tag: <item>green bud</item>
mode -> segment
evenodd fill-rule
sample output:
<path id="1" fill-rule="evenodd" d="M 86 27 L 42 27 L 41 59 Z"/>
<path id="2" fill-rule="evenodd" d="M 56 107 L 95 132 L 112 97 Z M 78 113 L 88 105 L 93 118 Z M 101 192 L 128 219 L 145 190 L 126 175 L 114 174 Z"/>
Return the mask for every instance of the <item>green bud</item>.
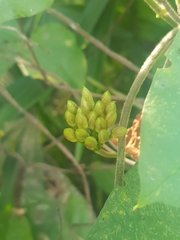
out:
<path id="1" fill-rule="evenodd" d="M 113 127 L 112 134 L 112 138 L 118 138 L 124 136 L 125 136 L 125 135 L 127 131 L 128 130 L 124 127 L 122 126 L 118 126 L 114 128 Z"/>
<path id="2" fill-rule="evenodd" d="M 76 114 L 78 113 L 83 114 L 83 113 L 80 107 L 78 107 Z"/>
<path id="3" fill-rule="evenodd" d="M 95 124 L 95 122 L 98 117 L 97 113 L 95 111 L 91 111 L 88 116 L 88 127 L 93 130 L 94 130 Z"/>
<path id="4" fill-rule="evenodd" d="M 72 113 L 68 110 L 67 110 L 64 115 L 66 120 L 69 126 L 70 124 L 71 127 L 75 127 L 76 125 L 75 118 L 75 114 Z"/>
<path id="5" fill-rule="evenodd" d="M 106 114 L 107 114 L 112 111 L 116 112 L 116 102 L 114 101 L 112 101 L 107 105 L 106 110 Z"/>
<path id="6" fill-rule="evenodd" d="M 86 141 L 85 140 L 89 135 L 89 133 L 84 129 L 78 129 L 75 131 L 75 135 L 78 140 L 78 141 L 82 142 Z"/>
<path id="7" fill-rule="evenodd" d="M 86 138 L 84 143 L 86 147 L 87 148 L 91 150 L 94 150 L 96 148 L 97 144 L 97 140 L 93 137 L 90 136 Z"/>
<path id="8" fill-rule="evenodd" d="M 100 100 L 98 100 L 95 105 L 94 109 L 93 109 L 98 115 L 99 116 L 103 116 L 104 114 L 105 107 L 102 101 Z"/>
<path id="9" fill-rule="evenodd" d="M 102 96 L 102 98 L 101 99 L 104 105 L 105 106 L 106 106 L 112 101 L 111 97 L 111 93 L 110 95 L 109 91 L 106 91 Z"/>
<path id="10" fill-rule="evenodd" d="M 71 142 L 77 142 L 77 138 L 76 138 L 74 129 L 70 128 L 65 128 L 63 132 L 65 138 Z"/>
<path id="11" fill-rule="evenodd" d="M 79 128 L 85 129 L 88 128 L 88 123 L 87 119 L 83 113 L 81 113 L 81 112 L 78 107 L 77 115 L 76 113 L 75 120 L 76 124 L 78 127 Z"/>
<path id="12" fill-rule="evenodd" d="M 96 132 L 100 132 L 102 129 L 106 129 L 107 127 L 106 120 L 102 117 L 98 117 L 96 121 L 95 122 L 95 130 Z"/>
<path id="13" fill-rule="evenodd" d="M 92 110 L 94 106 L 94 102 L 91 92 L 85 87 L 83 87 L 82 91 L 81 106 L 82 111 L 84 114 L 88 114 L 91 110 L 92 112 Z"/>
<path id="14" fill-rule="evenodd" d="M 117 117 L 117 113 L 115 111 L 111 111 L 107 113 L 106 118 L 105 118 L 107 123 L 107 127 L 113 126 L 115 124 Z"/>
<path id="15" fill-rule="evenodd" d="M 67 103 L 67 110 L 73 114 L 76 114 L 78 107 L 76 103 L 70 100 L 68 100 Z"/>
<path id="16" fill-rule="evenodd" d="M 99 143 L 103 144 L 109 140 L 109 134 L 108 130 L 104 129 L 102 129 L 98 134 L 98 139 Z"/>

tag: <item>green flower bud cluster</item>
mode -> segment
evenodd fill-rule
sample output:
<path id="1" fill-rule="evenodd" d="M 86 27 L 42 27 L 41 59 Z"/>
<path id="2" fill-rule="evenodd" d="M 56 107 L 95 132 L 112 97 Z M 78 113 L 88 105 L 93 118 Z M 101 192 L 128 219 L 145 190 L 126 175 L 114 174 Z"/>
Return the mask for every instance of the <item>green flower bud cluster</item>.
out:
<path id="1" fill-rule="evenodd" d="M 82 96 L 81 101 L 79 106 L 71 100 L 68 100 L 67 105 L 67 109 L 64 116 L 68 124 L 71 128 L 64 128 L 64 135 L 66 139 L 72 142 L 76 142 L 78 141 L 83 143 L 89 149 L 94 151 L 98 151 L 102 146 L 105 143 L 111 138 L 117 138 L 126 135 L 126 129 L 122 127 L 117 127 L 113 128 L 117 118 L 116 104 L 115 101 L 112 101 L 111 94 L 107 91 L 103 94 L 101 100 L 99 100 L 95 103 L 91 93 L 86 87 L 83 87 L 82 92 Z"/>

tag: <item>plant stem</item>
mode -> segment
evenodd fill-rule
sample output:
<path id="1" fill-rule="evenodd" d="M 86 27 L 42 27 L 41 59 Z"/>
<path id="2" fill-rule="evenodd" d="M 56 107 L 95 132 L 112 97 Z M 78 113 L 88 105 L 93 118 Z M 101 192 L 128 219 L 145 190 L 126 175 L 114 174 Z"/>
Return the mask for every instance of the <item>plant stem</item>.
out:
<path id="1" fill-rule="evenodd" d="M 167 11 L 167 12 L 173 21 L 177 23 L 179 26 L 180 22 L 180 19 L 175 11 L 169 3 L 170 2 L 168 2 L 165 0 L 158 0 L 158 2 L 162 3 L 166 9 Z"/>
<path id="2" fill-rule="evenodd" d="M 170 13 L 169 14 L 168 9 L 166 9 L 167 12 L 164 14 L 161 13 L 163 8 L 162 7 L 162 6 L 158 1 L 154 0 L 144 0 L 156 14 L 156 16 L 159 16 L 170 25 L 173 27 L 177 26 L 177 22 L 173 19 Z M 165 6 L 164 7 L 165 9 Z"/>
<path id="3" fill-rule="evenodd" d="M 116 158 L 117 157 L 117 153 L 115 152 L 109 152 L 102 149 L 98 150 L 100 151 L 95 151 L 96 153 L 104 157 L 109 158 Z"/>
<path id="4" fill-rule="evenodd" d="M 156 61 L 157 61 L 158 57 L 168 48 L 177 32 L 180 28 L 180 26 L 179 26 L 169 32 L 159 43 L 154 49 L 144 63 L 141 68 L 139 72 L 132 85 L 128 94 L 122 110 L 120 119 L 119 124 L 119 126 L 123 126 L 123 127 L 127 128 L 130 114 L 133 105 L 133 101 L 134 101 L 137 94 L 147 75 Z M 124 186 L 124 168 L 125 148 L 125 137 L 121 137 L 118 142 L 117 157 L 116 167 L 115 174 L 115 184 L 122 186 Z"/>

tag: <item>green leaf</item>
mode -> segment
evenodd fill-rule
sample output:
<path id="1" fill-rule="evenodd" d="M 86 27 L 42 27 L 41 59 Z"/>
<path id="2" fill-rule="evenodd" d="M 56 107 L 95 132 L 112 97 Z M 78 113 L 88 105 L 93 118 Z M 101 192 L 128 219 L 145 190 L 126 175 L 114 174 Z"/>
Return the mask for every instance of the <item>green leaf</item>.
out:
<path id="1" fill-rule="evenodd" d="M 32 238 L 31 228 L 28 221 L 26 217 L 22 215 L 20 216 L 16 215 L 12 212 L 7 212 L 5 213 L 0 215 L 0 223 L 1 221 L 0 233 L 1 239 L 6 240 L 12 240 L 16 239 L 21 240 L 34 240 L 33 236 Z"/>
<path id="2" fill-rule="evenodd" d="M 99 21 L 97 22 L 93 31 L 93 36 L 98 39 L 101 39 L 108 48 L 110 41 L 110 40 L 111 39 L 107 38 L 107 33 L 112 23 L 113 19 L 114 1 L 108 1 L 108 5 L 106 1 L 105 0 L 103 5 L 103 3 L 98 1 L 98 5 L 104 8 L 105 7 L 104 11 L 103 12 Z M 89 46 L 86 50 L 88 58 L 88 75 L 96 79 L 101 79 L 105 84 L 104 79 L 103 70 L 105 69 L 107 70 L 106 66 L 105 66 L 107 55 L 103 52 L 93 45 L 89 45 Z M 87 25 L 88 30 L 91 31 L 93 27 L 93 25 L 89 24 L 89 26 Z M 97 15 L 97 21 L 100 16 L 100 15 Z M 91 0 L 91 4 L 93 8 L 93 5 Z M 99 13 L 101 12 L 98 13 L 99 9 L 96 13 L 101 14 Z M 105 6 L 106 3 L 106 8 Z"/>
<path id="3" fill-rule="evenodd" d="M 26 167 L 26 171 L 24 173 L 23 186 L 22 193 L 22 207 L 26 209 L 26 215 L 29 221 L 31 226 L 31 230 L 33 233 L 34 239 L 38 239 L 40 235 L 44 238 L 51 239 L 57 239 L 60 237 L 61 225 L 58 214 L 58 203 L 56 199 L 48 193 L 46 187 L 52 187 L 49 191 L 53 191 L 53 185 L 45 179 L 50 177 L 48 175 L 48 170 L 44 171 L 44 172 L 37 168 L 33 168 L 33 166 L 28 166 L 30 167 Z"/>
<path id="4" fill-rule="evenodd" d="M 114 172 L 115 168 L 113 164 L 106 165 L 103 163 L 99 161 L 100 162 L 95 161 L 97 162 L 92 163 L 90 167 L 91 171 L 91 175 L 97 186 L 101 188 L 105 193 L 110 194 L 113 189 L 114 185 Z"/>
<path id="5" fill-rule="evenodd" d="M 36 14 L 50 7 L 53 2 L 53 0 L 37 0 L 39 1 L 33 0 L 30 1 L 26 0 L 15 0 L 17 1 L 11 0 L 1 0 L 0 3 L 0 23 L 4 22 L 11 19 L 19 18 L 24 17 L 28 17 Z"/>
<path id="6" fill-rule="evenodd" d="M 41 82 L 37 80 L 33 80 L 32 78 L 28 77 L 20 77 L 22 78 L 15 79 L 13 83 L 7 87 L 8 92 L 9 92 L 14 99 L 25 109 L 27 109 L 33 105 L 38 101 L 39 101 L 46 91 L 45 92 L 42 88 L 42 84 Z M 10 103 L 0 95 L 0 128 L 2 128 L 5 122 L 11 121 L 15 118 L 20 114 L 18 110 Z"/>
<path id="7" fill-rule="evenodd" d="M 13 20 L 11 20 L 2 25 L 2 28 L 0 28 L 0 51 L 1 55 L 0 62 L 0 76 L 5 73 L 6 70 L 14 64 L 14 60 L 17 56 L 18 52 L 19 54 L 21 53 L 22 55 L 20 56 L 23 56 L 27 49 L 27 47 L 24 40 L 21 39 L 21 38 L 16 31 L 13 30 L 18 29 L 18 25 L 17 21 Z M 11 61 L 7 60 L 6 58 L 11 59 L 13 60 Z"/>
<path id="8" fill-rule="evenodd" d="M 14 199 L 14 188 L 16 181 L 19 167 L 19 163 L 16 158 L 8 156 L 5 160 L 4 162 L 3 169 L 2 177 L 2 181 L 0 189 L 1 194 L 0 197 L 0 213 L 3 212 L 8 211 L 13 207 Z"/>
<path id="9" fill-rule="evenodd" d="M 97 1 L 91 0 L 87 2 L 86 7 L 82 14 L 80 22 L 81 27 L 87 31 L 88 32 L 92 32 L 93 29 L 100 17 L 104 9 L 108 3 L 110 1 L 106 0 L 101 0 Z M 93 13 L 93 19 L 92 16 L 92 11 Z"/>
<path id="10" fill-rule="evenodd" d="M 14 214 L 11 214 L 11 216 L 9 222 L 7 235 L 5 239 L 3 240 L 12 240 L 16 239 L 21 240 L 34 240 L 33 236 L 32 238 L 31 227 L 27 219 L 25 216 L 18 216 Z"/>
<path id="11" fill-rule="evenodd" d="M 21 118 L 7 125 L 4 131 L 5 133 L 4 137 L 2 138 L 2 142 L 6 147 L 6 148 L 10 150 L 13 148 L 14 151 L 19 153 L 23 159 L 29 162 L 30 163 L 43 161 L 42 147 L 41 144 L 41 134 L 40 130 L 36 126 L 26 119 L 25 118 Z"/>
<path id="12" fill-rule="evenodd" d="M 75 39 L 74 35 L 62 25 L 54 23 L 50 23 L 43 26 L 39 27 L 37 31 L 32 36 L 32 40 L 39 44 L 38 46 L 34 46 L 34 49 L 41 66 L 45 69 L 54 73 L 60 77 L 72 87 L 81 89 L 85 81 L 86 69 L 86 60 L 82 52 L 78 46 Z"/>
<path id="13" fill-rule="evenodd" d="M 24 174 L 23 191 L 22 195 L 23 203 L 23 207 L 27 209 L 27 215 L 32 227 L 32 230 L 35 236 L 39 236 L 40 233 L 46 235 L 50 239 L 59 239 L 63 240 L 72 239 L 77 240 L 81 238 L 77 236 L 85 237 L 90 228 L 90 224 L 94 221 L 94 214 L 90 211 L 86 202 L 83 196 L 71 183 L 66 176 L 62 173 L 60 169 L 42 163 L 38 163 L 35 167 L 28 167 L 26 173 Z"/>
<path id="14" fill-rule="evenodd" d="M 180 210 L 172 207 L 166 206 L 163 204 L 158 203 L 133 211 L 133 208 L 136 204 L 140 188 L 140 185 L 138 173 L 137 164 L 125 175 L 126 186 L 124 188 L 117 186 L 114 189 L 105 204 L 96 221 L 88 234 L 85 239 L 88 240 L 106 240 L 104 239 L 113 240 L 125 239 L 132 240 L 157 239 L 179 239 L 180 237 L 179 225 L 180 217 Z"/>
<path id="15" fill-rule="evenodd" d="M 138 206 L 141 207 L 154 202 L 160 201 L 176 207 L 180 207 L 180 161 L 179 142 L 180 144 L 180 129 L 179 125 L 180 113 L 179 109 L 180 99 L 179 65 L 180 53 L 179 47 L 180 37 L 180 30 L 176 36 L 172 44 L 166 54 L 167 58 L 171 61 L 171 67 L 157 70 L 151 87 L 144 105 L 141 129 L 141 141 L 139 165 L 139 170 L 141 182 L 141 191 L 138 203 Z"/>

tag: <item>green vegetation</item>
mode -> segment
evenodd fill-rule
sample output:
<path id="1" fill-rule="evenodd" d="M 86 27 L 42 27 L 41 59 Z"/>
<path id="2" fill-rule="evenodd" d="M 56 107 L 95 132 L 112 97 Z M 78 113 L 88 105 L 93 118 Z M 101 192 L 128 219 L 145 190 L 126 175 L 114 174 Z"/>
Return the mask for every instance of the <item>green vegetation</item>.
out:
<path id="1" fill-rule="evenodd" d="M 0 208 L 0 239 L 5 240 L 81 240 L 110 240 L 179 239 L 180 200 L 180 155 L 179 150 L 180 136 L 179 123 L 180 113 L 179 109 L 180 97 L 179 67 L 180 51 L 180 2 L 171 0 L 128 0 L 33 0 L 29 1 L 19 0 L 1 0 L 0 5 Z M 138 161 L 133 153 L 135 147 Z M 142 111 L 141 118 L 135 116 Z"/>

